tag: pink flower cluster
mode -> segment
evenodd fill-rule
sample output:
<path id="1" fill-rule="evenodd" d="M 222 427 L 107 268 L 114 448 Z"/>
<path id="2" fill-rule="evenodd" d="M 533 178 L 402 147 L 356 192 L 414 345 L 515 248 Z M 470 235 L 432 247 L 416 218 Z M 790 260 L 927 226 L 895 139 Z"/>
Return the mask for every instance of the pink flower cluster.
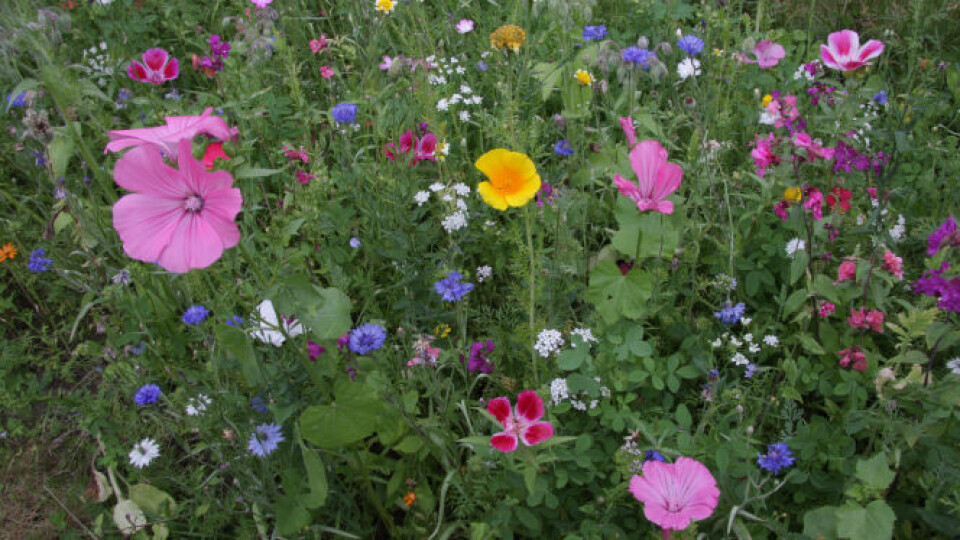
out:
<path id="1" fill-rule="evenodd" d="M 884 262 L 882 266 L 883 269 L 888 271 L 901 281 L 902 281 L 904 276 L 902 264 L 902 258 L 897 256 L 891 251 L 887 250 L 883 255 Z"/>
<path id="2" fill-rule="evenodd" d="M 862 372 L 865 372 L 867 368 L 866 356 L 857 345 L 849 349 L 838 351 L 838 355 L 840 356 L 839 365 L 845 368 L 849 367 L 854 370 Z"/>
<path id="3" fill-rule="evenodd" d="M 847 320 L 852 328 L 857 328 L 870 329 L 879 333 L 883 333 L 884 313 L 877 310 L 866 310 L 866 308 L 855 309 L 850 307 L 850 315 Z"/>
<path id="4" fill-rule="evenodd" d="M 389 143 L 384 146 L 384 153 L 391 162 L 413 151 L 411 166 L 422 160 L 436 161 L 437 138 L 433 133 L 427 132 L 420 138 L 416 137 L 411 130 L 407 130 L 400 137 L 398 141 L 399 145 L 399 153 L 397 153 L 397 148 L 393 143 Z"/>
<path id="5" fill-rule="evenodd" d="M 838 284 L 845 281 L 856 279 L 856 260 L 852 259 L 847 259 L 841 263 L 838 269 L 838 277 L 834 284 Z"/>

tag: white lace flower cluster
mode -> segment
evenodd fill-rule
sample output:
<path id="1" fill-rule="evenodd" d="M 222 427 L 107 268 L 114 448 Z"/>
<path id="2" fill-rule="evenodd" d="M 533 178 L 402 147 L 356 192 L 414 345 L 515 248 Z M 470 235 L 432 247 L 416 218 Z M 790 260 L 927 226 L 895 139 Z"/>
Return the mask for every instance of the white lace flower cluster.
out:
<path id="1" fill-rule="evenodd" d="M 442 220 L 441 225 L 449 234 L 467 227 L 469 220 L 469 214 L 466 199 L 471 194 L 471 188 L 465 184 L 459 182 L 449 186 L 440 182 L 435 182 L 428 187 L 429 191 L 423 190 L 416 193 L 414 199 L 418 206 L 422 206 L 428 202 L 433 194 L 441 201 L 448 212 Z"/>
<path id="2" fill-rule="evenodd" d="M 188 416 L 200 416 L 206 411 L 208 406 L 212 403 L 212 399 L 202 393 L 194 397 L 189 398 L 186 406 L 185 411 Z"/>
<path id="3" fill-rule="evenodd" d="M 558 355 L 562 346 L 566 344 L 560 331 L 555 329 L 544 329 L 538 334 L 536 342 L 533 347 L 540 356 L 544 358 L 548 358 L 552 355 Z"/>
<path id="4" fill-rule="evenodd" d="M 724 348 L 731 353 L 730 361 L 737 366 L 748 366 L 756 363 L 757 355 L 765 349 L 775 349 L 780 346 L 777 335 L 767 334 L 758 342 L 752 333 L 748 332 L 738 336 L 726 331 L 710 344 L 716 349 Z M 745 327 L 749 323 L 748 318 L 741 321 Z"/>
<path id="5" fill-rule="evenodd" d="M 578 394 L 571 395 L 569 387 L 565 378 L 558 378 L 551 381 L 550 388 L 552 406 L 557 406 L 567 400 L 569 400 L 573 408 L 580 411 L 585 411 L 588 409 L 595 409 L 599 404 L 599 399 L 592 399 L 587 391 L 582 391 Z M 608 399 L 611 393 L 608 387 L 601 385 L 599 390 L 601 398 Z M 602 382 L 601 377 L 593 377 L 598 384 Z"/>
<path id="6" fill-rule="evenodd" d="M 107 45 L 104 41 L 83 51 L 83 57 L 82 68 L 91 78 L 95 78 L 98 86 L 105 87 L 110 79 L 114 74 L 116 65 L 110 56 L 106 51 Z"/>

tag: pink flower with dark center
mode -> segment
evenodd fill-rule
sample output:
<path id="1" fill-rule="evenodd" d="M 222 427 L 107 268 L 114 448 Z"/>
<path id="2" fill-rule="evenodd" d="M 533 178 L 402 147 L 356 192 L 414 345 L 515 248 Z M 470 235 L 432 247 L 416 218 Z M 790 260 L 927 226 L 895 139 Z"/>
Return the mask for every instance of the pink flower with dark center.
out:
<path id="1" fill-rule="evenodd" d="M 155 262 L 168 271 L 184 274 L 191 269 L 208 267 L 221 257 L 223 251 L 237 244 L 241 235 L 234 221 L 242 206 L 242 196 L 239 189 L 232 187 L 233 177 L 226 171 L 207 172 L 202 163 L 192 156 L 190 139 L 180 139 L 178 156 L 179 170 L 165 163 L 160 151 L 155 146 L 141 146 L 126 153 L 116 164 L 114 178 L 118 185 L 133 192 L 121 198 L 113 207 L 113 223 L 122 241 L 125 253 L 132 258 L 147 262 Z"/>
<path id="2" fill-rule="evenodd" d="M 884 46 L 882 42 L 875 40 L 871 40 L 861 47 L 859 41 L 859 35 L 851 30 L 843 30 L 839 32 L 831 33 L 828 37 L 828 44 L 820 46 L 822 61 L 826 66 L 836 70 L 845 71 L 851 71 L 865 65 L 873 65 L 868 60 L 875 58 L 883 52 Z"/>
<path id="3" fill-rule="evenodd" d="M 217 116 L 211 116 L 213 109 L 208 107 L 201 116 L 169 116 L 165 118 L 166 125 L 157 127 L 110 131 L 108 135 L 112 141 L 106 145 L 104 152 L 118 152 L 127 148 L 147 145 L 157 147 L 167 158 L 176 159 L 180 141 L 186 139 L 190 141 L 199 134 L 205 134 L 221 140 L 236 140 L 238 132 L 237 128 L 230 128 L 224 120 Z"/>
<path id="4" fill-rule="evenodd" d="M 714 478 L 708 469 L 699 461 L 685 457 L 681 457 L 673 464 L 652 460 L 644 462 L 641 475 L 635 475 L 631 480 L 629 490 L 637 500 L 644 504 L 644 515 L 649 520 L 662 528 L 665 538 L 673 530 L 685 530 L 693 521 L 705 519 L 712 515 L 718 503 L 720 492 Z"/>
<path id="5" fill-rule="evenodd" d="M 529 446 L 535 445 L 552 437 L 554 433 L 554 427 L 548 422 L 538 422 L 545 413 L 543 401 L 534 390 L 525 390 L 518 395 L 516 408 L 512 410 L 510 401 L 505 397 L 499 397 L 492 400 L 487 404 L 487 411 L 497 419 L 504 427 L 503 431 L 492 436 L 491 441 L 492 446 L 502 452 L 512 452 L 518 447 L 518 440 Z"/>
<path id="6" fill-rule="evenodd" d="M 748 63 L 757 63 L 761 69 L 765 69 L 773 67 L 777 65 L 779 61 L 785 57 L 785 50 L 781 45 L 767 40 L 763 40 L 754 47 L 753 52 L 755 59 L 752 59 L 742 54 L 739 57 L 741 61 Z"/>
<path id="7" fill-rule="evenodd" d="M 839 265 L 838 272 L 838 277 L 834 284 L 837 284 L 849 280 L 856 280 L 856 261 L 852 260 L 845 260 Z"/>
<path id="8" fill-rule="evenodd" d="M 887 250 L 883 256 L 884 262 L 882 266 L 883 269 L 888 271 L 900 280 L 903 281 L 903 275 L 902 258 L 897 256 L 891 251 Z"/>
<path id="9" fill-rule="evenodd" d="M 679 165 L 667 161 L 668 151 L 657 141 L 648 140 L 638 143 L 629 154 L 632 167 L 638 178 L 638 183 L 636 184 L 622 177 L 618 174 L 614 176 L 615 184 L 622 194 L 636 202 L 639 212 L 651 210 L 665 214 L 671 214 L 674 209 L 673 203 L 664 199 L 678 189 L 682 180 L 683 171 Z"/>
<path id="10" fill-rule="evenodd" d="M 177 79 L 179 71 L 179 64 L 177 59 L 170 57 L 169 53 L 161 48 L 154 48 L 148 50 L 141 55 L 143 62 L 135 60 L 128 65 L 127 71 L 129 78 L 139 81 L 159 85 L 169 80 Z"/>

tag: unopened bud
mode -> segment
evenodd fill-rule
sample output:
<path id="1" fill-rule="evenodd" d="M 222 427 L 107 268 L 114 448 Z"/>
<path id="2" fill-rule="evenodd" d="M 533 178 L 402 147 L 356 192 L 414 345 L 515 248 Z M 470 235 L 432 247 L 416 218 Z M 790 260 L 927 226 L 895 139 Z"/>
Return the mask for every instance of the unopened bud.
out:
<path id="1" fill-rule="evenodd" d="M 641 36 L 637 41 L 637 46 L 642 49 L 645 49 L 649 47 L 649 39 L 645 36 Z"/>
<path id="2" fill-rule="evenodd" d="M 748 436 L 752 436 L 754 432 L 754 427 L 752 426 L 748 426 L 746 430 L 747 437 Z"/>

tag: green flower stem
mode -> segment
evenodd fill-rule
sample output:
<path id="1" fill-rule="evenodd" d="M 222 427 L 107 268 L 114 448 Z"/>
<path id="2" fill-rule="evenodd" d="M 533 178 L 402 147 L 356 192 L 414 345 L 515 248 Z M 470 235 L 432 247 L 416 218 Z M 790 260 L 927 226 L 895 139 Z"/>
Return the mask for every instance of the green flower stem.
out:
<path id="1" fill-rule="evenodd" d="M 389 533 L 391 538 L 402 538 L 400 532 L 384 507 L 382 502 L 379 498 L 369 478 L 369 474 L 358 450 L 354 455 L 354 461 L 367 492 L 368 497 L 374 506 L 374 508 L 386 527 Z"/>
<path id="2" fill-rule="evenodd" d="M 525 213 L 525 223 L 527 247 L 529 256 L 529 279 L 528 286 L 529 290 L 528 321 L 531 342 L 536 334 L 535 324 L 536 312 L 536 263 L 532 237 L 532 213 L 528 204 L 524 209 Z M 538 370 L 538 363 L 536 351 L 531 344 L 531 360 L 535 383 L 538 387 L 540 382 Z"/>

